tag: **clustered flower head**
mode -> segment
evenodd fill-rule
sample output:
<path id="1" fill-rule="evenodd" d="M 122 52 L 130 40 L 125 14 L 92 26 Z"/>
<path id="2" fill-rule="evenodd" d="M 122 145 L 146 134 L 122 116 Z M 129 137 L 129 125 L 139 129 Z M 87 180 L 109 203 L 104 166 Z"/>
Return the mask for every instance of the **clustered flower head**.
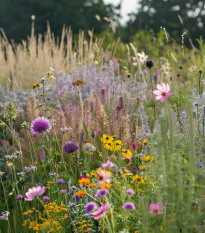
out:
<path id="1" fill-rule="evenodd" d="M 135 204 L 132 202 L 126 202 L 123 207 L 123 210 L 129 210 L 133 211 L 135 208 Z"/>
<path id="2" fill-rule="evenodd" d="M 29 172 L 37 170 L 37 167 L 35 166 L 31 166 L 23 168 L 25 169 L 25 171 Z"/>
<path id="3" fill-rule="evenodd" d="M 45 160 L 45 151 L 42 147 L 39 151 L 39 155 L 42 162 L 46 161 Z"/>
<path id="4" fill-rule="evenodd" d="M 89 143 L 91 142 L 87 142 L 83 144 L 83 151 L 86 153 L 92 153 L 96 150 L 96 146 L 95 148 L 92 144 Z"/>
<path id="5" fill-rule="evenodd" d="M 108 189 L 101 189 L 99 190 L 98 190 L 95 196 L 98 198 L 100 198 L 108 194 L 109 190 L 108 192 Z"/>
<path id="6" fill-rule="evenodd" d="M 21 124 L 21 126 L 22 128 L 27 129 L 29 128 L 30 123 L 25 121 Z"/>
<path id="7" fill-rule="evenodd" d="M 38 117 L 40 118 L 36 118 L 32 123 L 30 129 L 31 133 L 35 136 L 37 136 L 39 134 L 45 134 L 46 132 L 50 132 L 50 131 L 52 128 L 50 121 L 47 118 L 43 117 Z"/>
<path id="8" fill-rule="evenodd" d="M 13 120 L 14 118 L 15 120 L 18 115 L 16 107 L 14 104 L 15 103 L 12 103 L 11 101 L 7 103 L 4 109 L 4 118 L 9 121 Z"/>
<path id="9" fill-rule="evenodd" d="M 60 129 L 63 134 L 64 134 L 69 131 L 73 129 L 72 128 L 68 126 L 64 127 L 66 128 L 62 128 Z"/>
<path id="10" fill-rule="evenodd" d="M 33 84 L 32 87 L 34 90 L 36 87 L 40 87 L 40 83 L 35 83 L 37 84 Z"/>
<path id="11" fill-rule="evenodd" d="M 107 103 L 107 94 L 106 89 L 101 89 L 100 96 L 100 102 L 103 106 L 104 105 Z"/>
<path id="12" fill-rule="evenodd" d="M 70 142 L 66 142 L 63 146 L 63 151 L 68 154 L 75 153 L 78 151 L 79 147 L 78 143 L 77 142 L 73 142 L 69 141 Z"/>
<path id="13" fill-rule="evenodd" d="M 63 184 L 66 182 L 62 179 L 58 179 L 56 182 L 56 184 L 60 184 L 58 183 Z"/>
<path id="14" fill-rule="evenodd" d="M 104 169 L 116 167 L 114 166 L 116 165 L 109 160 L 105 163 L 102 163 L 101 167 Z"/>

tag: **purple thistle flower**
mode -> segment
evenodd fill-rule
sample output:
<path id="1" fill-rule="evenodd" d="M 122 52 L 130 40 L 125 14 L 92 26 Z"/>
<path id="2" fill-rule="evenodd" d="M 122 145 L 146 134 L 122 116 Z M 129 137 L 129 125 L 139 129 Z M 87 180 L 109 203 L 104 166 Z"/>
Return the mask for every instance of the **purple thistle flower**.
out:
<path id="1" fill-rule="evenodd" d="M 25 197 L 23 195 L 19 194 L 20 195 L 16 196 L 16 199 L 23 199 Z"/>
<path id="2" fill-rule="evenodd" d="M 135 204 L 131 202 L 126 202 L 123 207 L 123 210 L 129 210 L 133 211 L 135 208 Z"/>
<path id="3" fill-rule="evenodd" d="M 91 214 L 93 215 L 95 220 L 97 220 L 105 215 L 106 213 L 109 209 L 109 205 L 107 204 L 105 204 L 100 207 L 94 212 Z"/>
<path id="4" fill-rule="evenodd" d="M 111 95 L 110 97 L 111 91 L 110 85 L 106 85 L 105 87 L 107 98 L 107 100 L 111 100 L 110 99 Z"/>
<path id="5" fill-rule="evenodd" d="M 100 96 L 100 102 L 103 106 L 104 105 L 107 103 L 107 94 L 105 89 L 101 89 Z"/>
<path id="6" fill-rule="evenodd" d="M 132 173 L 135 174 L 138 172 L 135 170 L 131 170 Z"/>
<path id="7" fill-rule="evenodd" d="M 67 191 L 65 190 L 60 190 L 59 194 L 67 194 Z"/>
<path id="8" fill-rule="evenodd" d="M 133 189 L 129 189 L 126 191 L 127 195 L 134 195 L 134 190 Z"/>
<path id="9" fill-rule="evenodd" d="M 98 134 L 101 134 L 102 132 L 102 130 L 98 130 Z"/>
<path id="10" fill-rule="evenodd" d="M 25 194 L 27 198 L 24 199 L 27 201 L 31 201 L 37 196 L 38 196 L 42 195 L 45 191 L 45 187 L 38 186 L 36 187 L 30 188 L 29 187 L 28 192 L 25 193 Z"/>
<path id="11" fill-rule="evenodd" d="M 41 199 L 44 201 L 49 201 L 50 199 L 50 197 L 49 196 L 45 196 Z"/>
<path id="12" fill-rule="evenodd" d="M 39 155 L 42 162 L 46 161 L 45 160 L 45 151 L 42 147 L 39 151 Z"/>
<path id="13" fill-rule="evenodd" d="M 177 77 L 181 76 L 180 75 L 180 73 L 177 73 Z"/>
<path id="14" fill-rule="evenodd" d="M 98 208 L 98 207 L 97 203 L 93 202 L 91 202 L 87 203 L 87 205 L 85 207 L 85 211 L 88 215 L 89 214 L 93 211 L 94 208 Z"/>
<path id="15" fill-rule="evenodd" d="M 189 60 L 192 58 L 189 56 L 188 59 Z"/>
<path id="16" fill-rule="evenodd" d="M 119 109 L 124 109 L 125 107 L 125 101 L 123 97 L 119 97 L 118 104 L 118 106 L 121 108 Z"/>
<path id="17" fill-rule="evenodd" d="M 52 128 L 51 124 L 48 119 L 43 117 L 38 117 L 40 118 L 36 118 L 32 123 L 30 129 L 31 133 L 35 136 L 37 136 L 39 134 L 43 134 L 50 131 Z"/>
<path id="18" fill-rule="evenodd" d="M 114 112 L 115 116 L 115 120 L 120 120 L 121 118 L 121 108 L 118 106 L 116 106 Z"/>
<path id="19" fill-rule="evenodd" d="M 95 197 L 99 198 L 103 196 L 108 194 L 109 191 L 106 189 L 101 189 L 99 190 L 98 190 L 95 196 Z"/>
<path id="20" fill-rule="evenodd" d="M 63 151 L 68 154 L 72 153 L 76 153 L 79 148 L 79 146 L 77 142 L 73 142 L 69 141 L 70 142 L 66 142 L 64 146 L 63 144 Z"/>
<path id="21" fill-rule="evenodd" d="M 60 184 L 58 183 L 64 184 L 66 182 L 62 179 L 58 179 L 56 182 L 56 184 Z"/>

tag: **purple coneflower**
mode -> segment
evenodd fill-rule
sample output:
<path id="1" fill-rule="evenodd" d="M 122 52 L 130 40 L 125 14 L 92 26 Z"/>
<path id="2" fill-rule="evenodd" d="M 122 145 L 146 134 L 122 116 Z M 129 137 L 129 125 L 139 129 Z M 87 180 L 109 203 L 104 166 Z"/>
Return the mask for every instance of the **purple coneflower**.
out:
<path id="1" fill-rule="evenodd" d="M 100 96 L 100 102 L 103 106 L 104 105 L 107 103 L 107 94 L 105 89 L 101 89 Z"/>
<path id="2" fill-rule="evenodd" d="M 119 97 L 118 104 L 118 106 L 121 108 L 119 109 L 124 109 L 125 107 L 125 101 L 123 97 Z"/>
<path id="3" fill-rule="evenodd" d="M 98 190 L 95 196 L 95 197 L 100 198 L 105 195 L 108 194 L 109 190 L 108 192 L 108 189 L 102 189 Z"/>
<path id="4" fill-rule="evenodd" d="M 116 105 L 114 113 L 115 115 L 115 120 L 120 120 L 121 118 L 121 109 L 118 105 L 117 107 Z"/>
<path id="5" fill-rule="evenodd" d="M 36 187 L 30 188 L 29 187 L 28 192 L 25 193 L 25 194 L 27 198 L 24 199 L 27 201 L 31 201 L 37 196 L 38 196 L 42 195 L 45 191 L 45 187 L 38 186 Z"/>
<path id="6" fill-rule="evenodd" d="M 46 161 L 45 160 L 45 151 L 42 147 L 39 151 L 39 155 L 42 162 Z"/>
<path id="7" fill-rule="evenodd" d="M 77 142 L 73 142 L 69 141 L 70 142 L 66 142 L 64 146 L 63 144 L 63 151 L 68 154 L 75 153 L 76 153 L 79 148 L 78 143 Z"/>
<path id="8" fill-rule="evenodd" d="M 123 210 L 129 210 L 133 211 L 135 208 L 135 204 L 131 202 L 126 202 L 123 207 Z"/>
<path id="9" fill-rule="evenodd" d="M 50 197 L 49 196 L 45 196 L 41 199 L 44 201 L 49 201 L 50 199 Z"/>
<path id="10" fill-rule="evenodd" d="M 107 204 L 105 204 L 100 207 L 94 212 L 91 214 L 93 215 L 95 220 L 97 220 L 102 217 L 106 215 L 106 213 L 109 209 L 109 205 Z"/>
<path id="11" fill-rule="evenodd" d="M 133 189 L 129 189 L 126 191 L 127 195 L 134 195 L 134 190 Z"/>
<path id="12" fill-rule="evenodd" d="M 59 194 L 67 194 L 67 191 L 65 190 L 60 190 Z"/>
<path id="13" fill-rule="evenodd" d="M 86 204 L 85 208 L 85 212 L 88 214 L 89 214 L 95 209 L 93 208 L 98 208 L 98 207 L 97 203 L 93 202 L 90 202 Z"/>
<path id="14" fill-rule="evenodd" d="M 163 213 L 162 210 L 166 207 L 163 206 L 161 202 L 159 202 L 155 204 L 153 203 L 154 204 L 150 204 L 148 213 L 155 214 L 155 215 L 158 214 L 162 214 Z"/>
<path id="15" fill-rule="evenodd" d="M 23 195 L 19 194 L 20 195 L 16 196 L 16 199 L 23 199 L 25 197 Z"/>
<path id="16" fill-rule="evenodd" d="M 66 182 L 62 179 L 58 179 L 56 182 L 56 184 L 60 184 L 58 183 L 64 184 Z"/>
<path id="17" fill-rule="evenodd" d="M 32 123 L 30 129 L 31 133 L 35 136 L 37 136 L 39 134 L 45 134 L 45 133 L 50 131 L 52 128 L 51 124 L 47 118 L 43 117 L 38 117 L 40 118 L 36 118 Z"/>

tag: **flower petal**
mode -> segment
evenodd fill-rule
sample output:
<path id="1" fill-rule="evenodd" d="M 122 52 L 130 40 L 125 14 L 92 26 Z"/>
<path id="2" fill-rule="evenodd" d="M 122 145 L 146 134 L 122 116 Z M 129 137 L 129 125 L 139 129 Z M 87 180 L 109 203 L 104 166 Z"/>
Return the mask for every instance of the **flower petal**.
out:
<path id="1" fill-rule="evenodd" d="M 162 92 L 160 90 L 156 90 L 152 92 L 156 95 L 161 95 Z"/>
<path id="2" fill-rule="evenodd" d="M 162 95 L 158 95 L 157 97 L 156 95 L 156 100 L 161 100 L 163 96 Z"/>
<path id="3" fill-rule="evenodd" d="M 162 92 L 164 92 L 163 86 L 159 84 L 157 84 L 157 89 L 161 91 Z"/>

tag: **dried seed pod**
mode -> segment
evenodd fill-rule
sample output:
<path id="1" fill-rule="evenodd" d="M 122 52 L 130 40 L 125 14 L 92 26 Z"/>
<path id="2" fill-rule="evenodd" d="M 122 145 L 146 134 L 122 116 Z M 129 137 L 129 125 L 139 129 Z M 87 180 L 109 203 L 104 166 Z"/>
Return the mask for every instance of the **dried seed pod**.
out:
<path id="1" fill-rule="evenodd" d="M 118 106 L 116 106 L 115 109 L 114 113 L 115 111 L 115 118 L 116 120 L 120 120 L 121 118 L 121 111 L 122 111 L 120 107 Z"/>
<path id="2" fill-rule="evenodd" d="M 80 142 L 84 142 L 85 140 L 85 133 L 83 132 L 81 132 L 80 137 Z"/>
<path id="3" fill-rule="evenodd" d="M 123 97 L 119 97 L 118 106 L 121 108 L 119 109 L 124 109 L 125 107 L 125 101 Z"/>

